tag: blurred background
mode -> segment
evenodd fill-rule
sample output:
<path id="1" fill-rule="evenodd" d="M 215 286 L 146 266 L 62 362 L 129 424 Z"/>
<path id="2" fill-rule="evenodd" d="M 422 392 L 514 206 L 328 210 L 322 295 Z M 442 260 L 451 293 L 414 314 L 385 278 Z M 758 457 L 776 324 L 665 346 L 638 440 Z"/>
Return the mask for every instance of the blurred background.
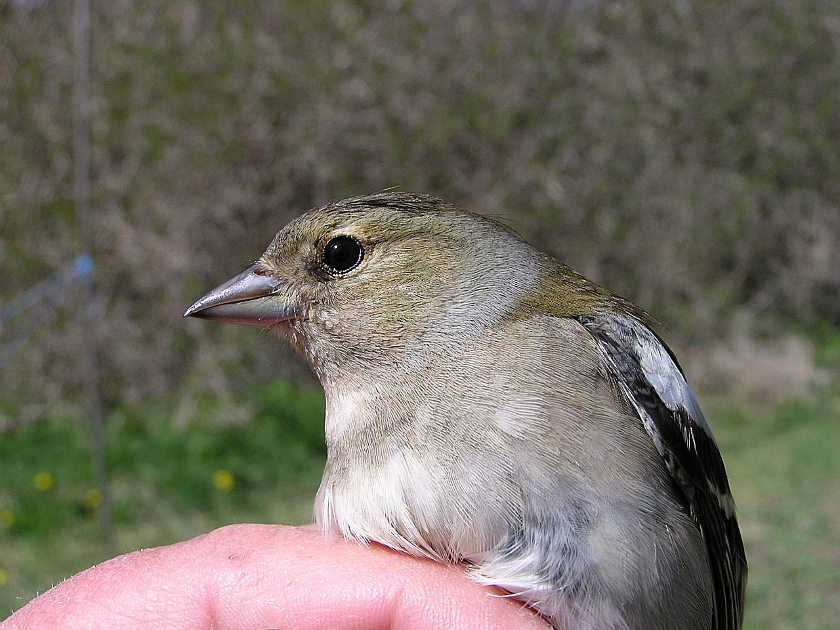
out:
<path id="1" fill-rule="evenodd" d="M 0 619 L 61 579 L 114 553 L 173 542 L 233 521 L 308 523 L 324 457 L 322 396 L 316 382 L 283 345 L 262 331 L 180 318 L 187 305 L 255 259 L 287 220 L 329 200 L 391 188 L 436 194 L 476 212 L 500 218 L 531 241 L 612 290 L 637 302 L 664 323 L 660 332 L 678 354 L 714 428 L 729 470 L 751 566 L 746 628 L 840 628 L 840 207 L 840 4 L 805 0 L 672 1 L 546 0 L 291 0 L 214 3 L 192 0 L 91 0 L 87 17 L 69 0 L 0 0 Z M 89 138 L 89 211 L 85 200 L 85 138 Z"/>

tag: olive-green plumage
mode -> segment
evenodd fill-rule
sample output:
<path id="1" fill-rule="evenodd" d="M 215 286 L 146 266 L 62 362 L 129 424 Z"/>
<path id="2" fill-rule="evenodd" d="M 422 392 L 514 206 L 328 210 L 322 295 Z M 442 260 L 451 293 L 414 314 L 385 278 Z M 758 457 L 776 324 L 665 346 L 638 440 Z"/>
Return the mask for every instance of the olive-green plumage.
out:
<path id="1" fill-rule="evenodd" d="M 741 624 L 747 567 L 723 464 L 709 428 L 672 354 L 652 330 L 643 310 L 601 288 L 528 244 L 504 226 L 423 195 L 387 192 L 338 202 L 305 214 L 283 228 L 254 266 L 198 301 L 186 314 L 276 329 L 302 354 L 318 377 L 326 393 L 328 459 L 316 505 L 316 519 L 323 528 L 360 542 L 376 541 L 408 553 L 468 564 L 475 580 L 503 587 L 542 613 L 558 628 L 709 630 L 737 629 Z"/>

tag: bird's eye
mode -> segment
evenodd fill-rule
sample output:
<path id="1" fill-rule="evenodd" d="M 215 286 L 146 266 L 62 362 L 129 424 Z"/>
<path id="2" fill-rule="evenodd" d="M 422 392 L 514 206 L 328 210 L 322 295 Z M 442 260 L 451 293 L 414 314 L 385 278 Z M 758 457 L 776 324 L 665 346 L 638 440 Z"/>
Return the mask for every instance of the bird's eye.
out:
<path id="1" fill-rule="evenodd" d="M 348 236 L 337 236 L 329 241 L 324 248 L 322 259 L 324 267 L 330 272 L 336 274 L 340 274 L 348 272 L 357 266 L 362 262 L 364 255 L 364 249 L 359 241 L 352 237 Z"/>

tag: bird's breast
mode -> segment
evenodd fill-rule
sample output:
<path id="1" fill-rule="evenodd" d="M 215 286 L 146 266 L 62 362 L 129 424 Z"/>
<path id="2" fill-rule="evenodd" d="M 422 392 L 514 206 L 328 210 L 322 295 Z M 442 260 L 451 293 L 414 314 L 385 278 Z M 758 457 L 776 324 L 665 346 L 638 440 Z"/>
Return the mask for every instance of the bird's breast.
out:
<path id="1" fill-rule="evenodd" d="M 327 428 L 328 460 L 316 502 L 316 518 L 322 527 L 357 541 L 375 541 L 410 553 L 447 561 L 478 561 L 497 545 L 504 535 L 512 506 L 517 504 L 513 470 L 503 470 L 506 446 L 500 443 L 488 448 L 487 434 L 483 435 L 467 419 L 467 411 L 441 399 L 438 392 L 409 390 L 389 401 L 376 389 L 336 390 L 327 395 Z"/>

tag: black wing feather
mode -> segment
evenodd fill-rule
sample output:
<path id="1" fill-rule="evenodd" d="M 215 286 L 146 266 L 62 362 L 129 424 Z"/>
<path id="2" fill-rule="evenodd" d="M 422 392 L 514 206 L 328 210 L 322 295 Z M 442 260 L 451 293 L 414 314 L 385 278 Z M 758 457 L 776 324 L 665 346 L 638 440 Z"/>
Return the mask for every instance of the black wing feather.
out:
<path id="1" fill-rule="evenodd" d="M 664 342 L 644 324 L 628 316 L 612 314 L 600 314 L 592 316 L 578 316 L 578 320 L 595 338 L 621 390 L 635 409 L 685 499 L 687 509 L 697 524 L 705 540 L 713 579 L 714 615 L 713 630 L 738 630 L 742 627 L 747 568 L 746 557 L 723 461 L 713 436 L 675 358 Z"/>

